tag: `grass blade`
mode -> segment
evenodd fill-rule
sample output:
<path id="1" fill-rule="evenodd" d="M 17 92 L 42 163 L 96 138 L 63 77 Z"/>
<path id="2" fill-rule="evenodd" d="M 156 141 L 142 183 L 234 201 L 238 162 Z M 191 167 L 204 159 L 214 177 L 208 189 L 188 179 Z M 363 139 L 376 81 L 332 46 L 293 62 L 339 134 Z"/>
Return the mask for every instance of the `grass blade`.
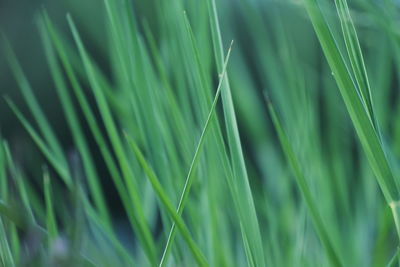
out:
<path id="1" fill-rule="evenodd" d="M 53 240 L 58 237 L 58 230 L 56 221 L 56 217 L 54 211 L 54 207 L 52 194 L 51 189 L 50 176 L 48 171 L 45 167 L 43 173 L 43 183 L 45 200 L 46 208 L 46 226 L 48 233 L 48 238 L 49 246 L 52 245 Z"/>
<path id="2" fill-rule="evenodd" d="M 67 121 L 77 148 L 81 157 L 84 169 L 91 193 L 92 194 L 98 210 L 102 218 L 110 224 L 110 220 L 103 193 L 98 180 L 98 174 L 94 165 L 94 163 L 88 147 L 86 139 L 83 134 L 78 117 L 74 107 L 59 65 L 56 59 L 55 53 L 50 42 L 50 38 L 45 28 L 44 21 L 39 21 L 38 23 L 43 42 L 43 43 L 51 73 L 55 84 L 56 90 L 60 99 Z"/>
<path id="3" fill-rule="evenodd" d="M 366 107 L 366 109 L 375 128 L 377 129 L 376 121 L 373 109 L 371 90 L 367 73 L 360 45 L 355 28 L 346 0 L 335 0 L 337 10 L 341 24 L 345 43 L 353 72 L 358 88 L 361 97 Z"/>
<path id="4" fill-rule="evenodd" d="M 155 245 L 148 225 L 146 221 L 140 201 L 138 191 L 134 182 L 134 176 L 130 167 L 119 135 L 106 99 L 99 83 L 95 75 L 92 65 L 89 60 L 85 49 L 74 23 L 69 15 L 67 18 L 76 43 L 89 78 L 98 107 L 114 150 L 120 164 L 120 167 L 132 202 L 132 206 L 136 213 L 135 221 L 136 225 L 135 229 L 138 233 L 139 239 L 143 244 L 147 255 L 150 262 L 154 263 L 156 253 Z"/>
<path id="5" fill-rule="evenodd" d="M 67 162 L 64 155 L 62 148 L 49 123 L 33 92 L 33 90 L 21 67 L 13 50 L 10 44 L 7 39 L 3 38 L 5 52 L 13 73 L 18 84 L 20 88 L 24 98 L 33 116 L 37 122 L 40 130 L 53 154 L 63 165 L 67 166 Z M 69 177 L 63 177 L 66 179 L 66 183 L 70 185 Z"/>
<path id="6" fill-rule="evenodd" d="M 221 94 L 222 98 L 223 108 L 227 132 L 233 172 L 233 176 L 229 178 L 233 197 L 237 210 L 245 246 L 249 245 L 251 254 L 247 253 L 248 263 L 254 262 L 255 266 L 265 266 L 265 262 L 261 235 L 253 198 L 249 182 L 242 149 L 236 118 L 228 76 L 224 81 L 224 87 Z M 222 38 L 218 18 L 217 10 L 215 0 L 207 0 L 210 23 L 214 48 L 215 57 L 218 71 L 222 71 L 224 62 Z"/>
<path id="7" fill-rule="evenodd" d="M 335 266 L 343 266 L 339 256 L 327 229 L 324 224 L 310 190 L 306 180 L 301 170 L 300 165 L 295 155 L 288 139 L 283 129 L 275 111 L 272 105 L 268 99 L 267 99 L 269 111 L 270 111 L 271 117 L 278 135 L 279 140 L 286 157 L 292 169 L 298 186 L 300 190 L 308 208 L 310 212 L 313 223 L 321 242 L 325 248 L 328 256 L 331 262 Z"/>
<path id="8" fill-rule="evenodd" d="M 71 63 L 69 55 L 65 48 L 64 42 L 59 38 L 59 34 L 50 20 L 46 13 L 44 13 L 44 18 L 46 22 L 46 25 L 53 43 L 57 51 L 59 57 L 73 88 L 76 97 L 85 117 L 96 143 L 100 149 L 101 154 L 105 162 L 107 168 L 115 185 L 131 224 L 134 228 L 136 224 L 135 214 L 131 206 L 131 201 L 118 169 L 113 158 L 113 156 L 110 152 L 107 142 L 101 131 L 97 122 L 93 111 L 92 111 L 81 86 L 78 81 Z M 107 230 L 108 235 L 111 240 L 117 240 L 111 230 Z M 90 217 L 93 218 L 94 214 L 90 212 Z M 100 77 L 97 74 L 96 77 Z"/>
<path id="9" fill-rule="evenodd" d="M 393 267 L 398 266 L 398 261 L 400 253 L 400 249 L 398 246 L 397 248 L 394 255 L 393 256 L 389 262 L 387 266 L 388 267 Z"/>
<path id="10" fill-rule="evenodd" d="M 6 102 L 31 137 L 45 157 L 51 164 L 66 184 L 69 187 L 71 187 L 71 180 L 68 168 L 54 156 L 53 152 L 47 146 L 44 141 L 33 128 L 21 112 L 11 100 L 7 97 L 5 97 Z"/>
<path id="11" fill-rule="evenodd" d="M 161 201 L 171 217 L 173 218 L 174 222 L 182 234 L 199 266 L 208 266 L 207 262 L 205 258 L 191 237 L 190 233 L 179 214 L 175 210 L 167 195 L 164 191 L 155 174 L 151 168 L 147 163 L 139 148 L 137 146 L 133 139 L 126 135 L 130 145 L 145 173 L 152 185 L 160 200 Z"/>
<path id="12" fill-rule="evenodd" d="M 15 261 L 11 252 L 11 248 L 10 248 L 8 240 L 6 237 L 7 236 L 6 232 L 2 218 L 0 218 L 0 234 L 2 237 L 0 240 L 0 262 L 2 265 L 3 266 L 16 266 Z"/>
<path id="13" fill-rule="evenodd" d="M 398 187 L 385 153 L 379 134 L 376 130 L 371 120 L 370 115 L 365 108 L 364 102 L 360 96 L 356 86 L 353 81 L 350 73 L 341 54 L 325 19 L 318 5 L 316 0 L 305 0 L 305 6 L 326 58 L 331 69 L 351 119 L 367 158 L 387 202 L 392 208 L 393 214 L 397 222 L 399 215 L 396 206 L 399 199 L 399 192 Z M 400 237 L 400 225 L 396 224 L 397 229 Z"/>
<path id="14" fill-rule="evenodd" d="M 190 189 L 193 183 L 194 173 L 196 167 L 198 162 L 201 150 L 203 146 L 204 140 L 208 131 L 210 123 L 213 117 L 215 110 L 221 91 L 222 85 L 226 75 L 226 70 L 229 60 L 232 48 L 233 41 L 232 41 L 226 56 L 222 72 L 220 75 L 220 79 L 213 102 L 209 112 L 198 143 L 187 175 L 182 193 L 179 202 L 177 210 L 178 215 L 181 216 L 186 202 L 189 195 Z M 170 248 L 173 242 L 175 233 L 175 224 L 174 222 L 169 232 L 167 241 L 160 264 L 160 266 L 164 266 L 166 262 Z"/>

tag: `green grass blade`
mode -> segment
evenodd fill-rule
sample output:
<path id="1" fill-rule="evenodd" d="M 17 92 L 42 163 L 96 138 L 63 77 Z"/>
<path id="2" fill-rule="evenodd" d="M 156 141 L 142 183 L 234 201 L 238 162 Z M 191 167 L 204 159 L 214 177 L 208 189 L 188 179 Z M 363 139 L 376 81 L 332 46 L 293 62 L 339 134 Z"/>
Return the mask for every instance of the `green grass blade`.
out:
<path id="1" fill-rule="evenodd" d="M 232 180 L 230 181 L 233 198 L 236 205 L 240 223 L 245 246 L 246 246 L 246 241 L 250 248 L 251 254 L 251 261 L 249 258 L 248 262 L 254 262 L 256 266 L 265 266 L 264 254 L 260 230 L 251 189 L 249 183 L 237 124 L 234 106 L 228 77 L 228 75 L 223 84 L 224 87 L 221 94 L 226 127 L 233 171 L 233 177 L 227 178 Z M 218 71 L 221 72 L 223 68 L 223 64 L 224 60 L 222 38 L 218 18 L 215 0 L 209 0 L 207 1 L 215 56 Z"/>
<path id="2" fill-rule="evenodd" d="M 67 164 L 62 148 L 50 125 L 35 96 L 33 93 L 33 89 L 30 84 L 24 73 L 10 44 L 7 39 L 3 38 L 5 53 L 11 67 L 11 69 L 20 88 L 24 98 L 33 116 L 37 122 L 40 130 L 45 139 L 48 144 L 50 149 L 58 159 L 61 162 L 65 165 Z"/>
<path id="3" fill-rule="evenodd" d="M 382 191 L 387 202 L 390 203 L 394 200 L 398 200 L 398 187 L 387 159 L 379 135 L 376 131 L 368 113 L 364 107 L 364 104 L 353 81 L 350 73 L 338 48 L 331 32 L 318 5 L 316 0 L 305 0 L 305 6 L 325 55 L 345 104 L 365 153 Z"/>
<path id="4" fill-rule="evenodd" d="M 121 258 L 125 260 L 126 264 L 129 264 L 129 266 L 136 266 L 131 254 L 127 251 L 123 244 L 118 239 L 115 235 L 114 231 L 99 217 L 97 213 L 88 200 L 87 195 L 82 188 L 79 188 L 80 194 L 79 194 L 84 206 L 85 213 L 87 214 L 89 221 L 98 227 L 110 241 L 120 255 Z"/>
<path id="5" fill-rule="evenodd" d="M 50 38 L 45 28 L 44 21 L 39 21 L 39 27 L 52 77 L 65 114 L 66 116 L 68 125 L 82 160 L 83 165 L 88 182 L 91 194 L 92 194 L 98 210 L 102 218 L 109 223 L 110 220 L 103 193 L 98 180 L 98 174 L 94 165 L 94 163 L 88 147 L 86 139 L 83 134 L 78 117 L 74 107 L 63 76 L 59 65 L 56 59 L 54 50 L 50 42 Z"/>
<path id="6" fill-rule="evenodd" d="M 7 235 L 2 218 L 0 218 L 0 236 L 2 236 L 2 238 L 0 238 L 0 262 L 2 266 L 16 266 L 15 261 L 12 254 L 7 237 L 6 238 Z"/>
<path id="7" fill-rule="evenodd" d="M 154 190 L 166 209 L 169 215 L 173 218 L 174 222 L 182 234 L 199 266 L 208 266 L 206 259 L 197 246 L 190 235 L 190 233 L 180 215 L 175 210 L 172 204 L 167 195 L 164 191 L 162 186 L 159 182 L 154 172 L 148 164 L 140 150 L 137 146 L 133 139 L 126 135 L 127 138 L 130 145 L 145 173 L 152 185 Z"/>
<path id="8" fill-rule="evenodd" d="M 19 196 L 25 209 L 25 212 L 27 212 L 28 218 L 27 218 L 30 222 L 35 223 L 36 223 L 35 217 L 33 211 L 26 188 L 26 182 L 25 177 L 22 176 L 21 173 L 20 169 L 15 165 L 12 159 L 11 153 L 7 143 L 4 144 L 5 153 L 7 158 L 9 169 L 18 190 Z"/>
<path id="9" fill-rule="evenodd" d="M 48 240 L 49 246 L 51 246 L 53 241 L 57 238 L 58 234 L 58 229 L 56 221 L 56 216 L 54 210 L 54 206 L 51 188 L 50 176 L 48 171 L 47 168 L 44 168 L 43 181 L 44 195 L 45 199 L 46 213 L 46 226 L 48 233 Z"/>
<path id="10" fill-rule="evenodd" d="M 355 79 L 359 90 L 360 95 L 366 107 L 366 109 L 375 128 L 377 131 L 376 119 L 374 114 L 371 90 L 367 73 L 362 52 L 358 38 L 353 21 L 351 17 L 349 8 L 346 0 L 335 0 L 337 10 L 341 24 L 346 47 Z"/>
<path id="11" fill-rule="evenodd" d="M 84 65 L 87 72 L 98 107 L 108 134 L 120 166 L 132 203 L 132 207 L 135 211 L 136 215 L 135 219 L 136 223 L 136 230 L 140 240 L 144 246 L 147 255 L 150 262 L 154 263 L 156 256 L 156 248 L 148 225 L 144 216 L 143 209 L 139 197 L 138 190 L 134 182 L 135 178 L 129 165 L 126 154 L 124 150 L 122 141 L 118 133 L 116 125 L 100 85 L 96 77 L 91 63 L 88 58 L 87 54 L 75 25 L 70 16 L 68 16 L 68 21 Z"/>
<path id="12" fill-rule="evenodd" d="M 203 146 L 204 141 L 209 128 L 209 126 L 215 112 L 215 110 L 221 91 L 222 86 L 226 75 L 226 71 L 232 49 L 233 41 L 232 41 L 227 53 L 224 64 L 222 72 L 220 75 L 220 80 L 217 88 L 216 93 L 207 118 L 201 134 L 191 163 L 189 169 L 185 182 L 183 190 L 180 198 L 177 210 L 178 215 L 181 215 L 185 206 L 192 184 L 193 184 L 194 172 L 198 162 L 201 150 Z M 174 222 L 169 232 L 167 241 L 160 264 L 160 266 L 164 266 L 166 262 L 170 248 L 173 242 L 175 233 L 175 224 Z"/>
<path id="13" fill-rule="evenodd" d="M 91 131 L 103 157 L 107 168 L 115 185 L 129 219 L 129 220 L 133 227 L 136 225 L 135 214 L 132 208 L 131 201 L 118 169 L 113 158 L 113 156 L 110 152 L 108 145 L 101 131 L 89 104 L 75 74 L 74 70 L 70 61 L 69 53 L 66 50 L 64 42 L 59 38 L 59 34 L 50 20 L 46 13 L 44 13 L 46 24 L 48 30 L 59 57 L 73 88 L 76 97 L 85 117 Z"/>
<path id="14" fill-rule="evenodd" d="M 0 134 L 0 199 L 7 201 L 8 197 L 8 184 L 6 172 L 7 172 L 7 168 L 5 150 L 4 152 L 3 144 L 6 144 L 6 141 L 2 140 Z"/>
<path id="15" fill-rule="evenodd" d="M 6 141 L 2 141 L 0 135 L 0 199 L 6 203 L 10 202 L 10 194 L 8 178 L 7 173 L 7 155 L 8 145 Z M 18 237 L 17 229 L 15 224 L 12 223 L 8 225 L 8 229 L 10 238 L 10 245 L 13 256 L 15 259 L 19 259 L 21 247 L 20 241 Z M 18 260 L 17 263 L 18 265 Z"/>
<path id="16" fill-rule="evenodd" d="M 278 137 L 286 157 L 294 173 L 295 179 L 310 212 L 313 223 L 321 242 L 325 248 L 328 256 L 331 262 L 335 266 L 343 266 L 339 256 L 333 242 L 328 230 L 324 224 L 310 190 L 306 180 L 301 170 L 300 165 L 294 153 L 290 143 L 283 129 L 275 111 L 271 103 L 267 99 L 269 109 L 273 123 L 278 134 Z"/>
<path id="17" fill-rule="evenodd" d="M 31 137 L 45 157 L 49 161 L 68 187 L 72 186 L 71 182 L 71 178 L 68 169 L 64 163 L 59 161 L 57 157 L 56 158 L 51 150 L 48 147 L 43 140 L 38 134 L 20 111 L 8 97 L 4 97 L 8 105 L 17 117 L 18 119 Z"/>
<path id="18" fill-rule="evenodd" d="M 25 227 L 24 222 L 20 215 L 12 208 L 6 203 L 2 200 L 0 200 L 0 214 L 4 217 L 11 221 L 11 222 L 17 226 L 22 229 Z"/>
<path id="19" fill-rule="evenodd" d="M 121 176 L 109 150 L 106 140 L 103 136 L 89 103 L 86 98 L 82 88 L 76 76 L 71 63 L 70 62 L 69 57 L 62 39 L 60 39 L 59 35 L 46 13 L 43 14 L 49 34 L 57 51 L 59 57 L 72 86 L 80 107 L 97 144 L 104 159 L 105 163 L 116 186 L 121 198 L 127 200 L 127 193 L 124 187 Z"/>
<path id="20" fill-rule="evenodd" d="M 394 255 L 393 256 L 387 265 L 387 267 L 393 267 L 398 266 L 399 262 L 398 263 L 400 253 L 400 249 L 398 246 L 397 248 Z"/>

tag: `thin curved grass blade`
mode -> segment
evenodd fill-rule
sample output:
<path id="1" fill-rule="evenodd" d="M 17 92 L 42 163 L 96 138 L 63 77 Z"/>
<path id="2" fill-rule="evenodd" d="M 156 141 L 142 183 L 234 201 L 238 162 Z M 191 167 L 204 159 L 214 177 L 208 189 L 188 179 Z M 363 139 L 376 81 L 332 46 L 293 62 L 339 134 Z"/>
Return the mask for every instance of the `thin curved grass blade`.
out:
<path id="1" fill-rule="evenodd" d="M 209 266 L 204 256 L 191 237 L 190 233 L 181 217 L 181 215 L 176 212 L 173 206 L 166 193 L 165 193 L 154 172 L 148 164 L 144 157 L 142 153 L 136 144 L 133 139 L 126 134 L 126 137 L 131 147 L 131 148 L 144 171 L 146 175 L 150 181 L 154 190 L 166 209 L 168 213 L 173 219 L 175 224 L 181 232 L 184 239 L 187 243 L 191 251 L 199 266 Z"/>
<path id="2" fill-rule="evenodd" d="M 233 41 L 232 41 L 227 53 L 224 64 L 222 72 L 220 75 L 220 79 L 213 102 L 209 112 L 198 143 L 191 163 L 189 169 L 185 182 L 183 190 L 180 198 L 177 210 L 179 217 L 182 213 L 186 203 L 189 195 L 190 189 L 193 183 L 194 173 L 199 159 L 200 153 L 204 143 L 205 138 L 209 128 L 209 126 L 215 112 L 215 110 L 221 91 L 222 86 L 226 75 L 226 71 L 232 49 Z M 173 242 L 175 233 L 175 223 L 173 223 L 168 236 L 167 243 L 165 247 L 161 261 L 159 265 L 163 267 L 166 262 L 170 248 Z"/>

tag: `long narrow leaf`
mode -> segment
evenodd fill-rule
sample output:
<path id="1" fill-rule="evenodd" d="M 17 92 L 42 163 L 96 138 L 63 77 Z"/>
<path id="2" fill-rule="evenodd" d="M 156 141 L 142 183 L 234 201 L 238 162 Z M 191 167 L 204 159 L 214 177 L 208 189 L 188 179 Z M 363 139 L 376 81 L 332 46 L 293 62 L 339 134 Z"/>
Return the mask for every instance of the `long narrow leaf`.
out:
<path id="1" fill-rule="evenodd" d="M 181 196 L 179 202 L 177 210 L 178 215 L 181 215 L 185 206 L 193 181 L 195 168 L 196 168 L 204 141 L 209 128 L 209 126 L 215 112 L 215 110 L 221 91 L 222 85 L 226 75 L 226 71 L 227 65 L 229 61 L 230 55 L 232 49 L 233 41 L 232 41 L 226 56 L 222 72 L 220 76 L 220 79 L 213 102 L 209 112 L 198 143 L 189 169 Z M 168 238 L 167 243 L 164 250 L 162 260 L 161 258 L 160 266 L 164 265 L 168 256 L 168 252 L 173 242 L 174 237 L 175 233 L 175 223 L 173 223 Z"/>

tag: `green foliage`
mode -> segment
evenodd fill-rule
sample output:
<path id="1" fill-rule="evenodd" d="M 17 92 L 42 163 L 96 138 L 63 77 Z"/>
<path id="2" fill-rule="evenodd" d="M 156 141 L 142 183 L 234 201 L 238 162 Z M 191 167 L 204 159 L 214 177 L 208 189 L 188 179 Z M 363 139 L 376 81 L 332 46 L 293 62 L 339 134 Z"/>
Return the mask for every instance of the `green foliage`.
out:
<path id="1" fill-rule="evenodd" d="M 0 137 L 0 266 L 356 266 L 396 266 L 399 260 L 400 212 L 399 179 L 400 123 L 397 85 L 400 57 L 396 15 L 400 8 L 390 1 L 339 0 L 233 1 L 151 1 L 106 0 L 96 3 L 88 13 L 101 11 L 99 22 L 83 17 L 78 0 L 64 20 L 65 27 L 55 21 L 55 15 L 42 9 L 35 20 L 44 53 L 43 61 L 49 68 L 48 80 L 59 104 L 60 119 L 67 132 L 62 134 L 46 108 L 30 80 L 29 69 L 25 69 L 7 38 L 3 38 L 3 50 L 22 96 L 23 106 L 12 97 L 5 96 L 4 100 L 37 148 L 16 146 L 13 138 Z M 64 142 L 67 136 L 73 144 L 66 149 Z"/>

